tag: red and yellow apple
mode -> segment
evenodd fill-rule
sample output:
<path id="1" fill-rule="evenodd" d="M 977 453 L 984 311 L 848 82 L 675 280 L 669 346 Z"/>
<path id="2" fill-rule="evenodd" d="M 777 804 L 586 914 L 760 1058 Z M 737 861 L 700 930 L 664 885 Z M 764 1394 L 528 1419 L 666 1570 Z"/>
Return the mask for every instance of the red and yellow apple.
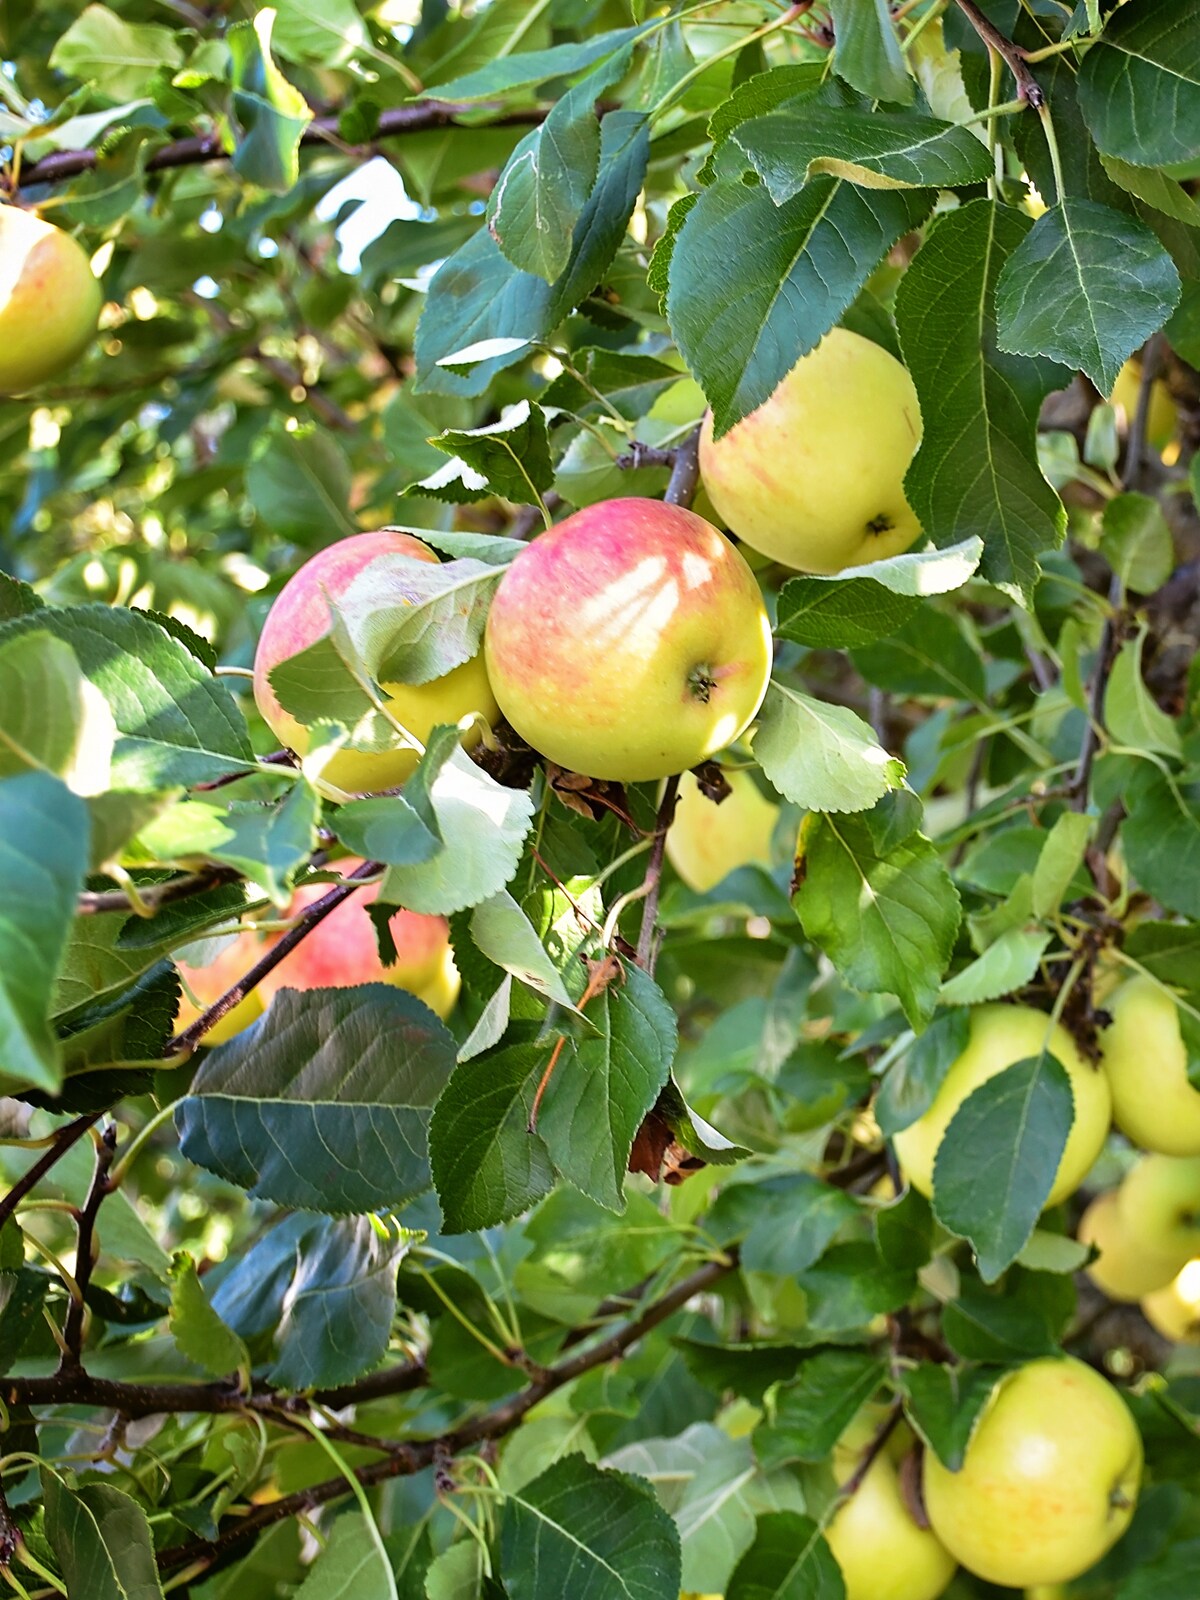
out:
<path id="1" fill-rule="evenodd" d="M 1114 1123 L 1133 1143 L 1147 1150 L 1175 1156 L 1200 1155 L 1200 1091 L 1189 1082 L 1187 1049 L 1182 1038 L 1177 1007 L 1169 992 L 1148 977 L 1136 976 L 1121 985 L 1107 1005 L 1113 1023 L 1100 1034 L 1103 1066 L 1112 1092 Z"/>
<path id="2" fill-rule="evenodd" d="M 946 1130 L 962 1102 L 985 1082 L 1016 1063 L 1049 1049 L 1068 1073 L 1074 1100 L 1074 1120 L 1046 1206 L 1054 1205 L 1078 1188 L 1101 1151 L 1111 1123 L 1111 1099 L 1106 1076 L 1083 1059 L 1069 1033 L 1044 1013 L 1026 1006 L 990 1003 L 973 1009 L 967 1046 L 948 1071 L 931 1106 L 922 1117 L 895 1136 L 894 1146 L 903 1174 L 913 1186 L 928 1197 L 933 1191 L 935 1158 Z"/>
<path id="3" fill-rule="evenodd" d="M 313 644 L 329 630 L 331 609 L 364 567 L 381 555 L 396 554 L 436 564 L 438 556 L 419 540 L 399 530 L 385 529 L 349 537 L 324 549 L 307 561 L 284 587 L 270 609 L 259 640 L 254 665 L 254 696 L 264 720 L 283 744 L 303 757 L 310 748 L 310 731 L 283 709 L 270 683 L 271 670 Z M 422 742 L 437 724 L 455 723 L 470 713 L 478 713 L 491 724 L 498 714 L 482 655 L 478 655 L 440 678 L 418 685 L 387 682 L 381 684 L 384 703 L 399 723 Z M 404 746 L 380 751 L 342 750 L 333 755 L 320 774 L 329 784 L 348 792 L 368 793 L 398 787 L 414 772 L 419 757 L 412 748 Z M 478 725 L 463 737 L 468 749 L 482 737 Z"/>
<path id="4" fill-rule="evenodd" d="M 0 205 L 0 395 L 22 394 L 72 366 L 94 337 L 103 300 L 100 286 L 92 271 L 87 253 L 69 233 L 14 205 Z"/>
<path id="5" fill-rule="evenodd" d="M 304 990 L 385 982 L 415 994 L 440 1017 L 447 1017 L 461 988 L 445 918 L 400 910 L 393 915 L 388 925 L 397 950 L 397 962 L 386 968 L 380 960 L 374 924 L 366 908 L 378 896 L 378 885 L 372 885 L 353 894 L 328 915 L 275 967 L 260 986 L 267 1001 L 281 988 Z M 329 892 L 331 884 L 306 885 L 296 891 L 287 914 L 293 917 Z M 349 872 L 362 863 L 352 860 L 338 862 L 339 871 Z"/>
<path id="6" fill-rule="evenodd" d="M 769 620 L 754 575 L 732 544 L 703 519 L 681 508 L 644 498 L 624 498 L 589 506 L 541 535 L 517 556 L 498 587 L 488 618 L 485 646 L 488 674 L 501 710 L 524 740 L 557 765 L 599 779 L 627 782 L 651 780 L 682 772 L 724 749 L 744 731 L 758 711 L 768 683 L 772 656 Z"/>
<path id="7" fill-rule="evenodd" d="M 206 964 L 194 966 L 177 957 L 175 962 L 183 987 L 175 1028 L 177 1033 L 188 1027 L 247 973 L 267 948 L 258 935 L 245 931 L 224 947 L 214 959 Z M 256 987 L 202 1036 L 202 1043 L 211 1046 L 225 1042 L 257 1020 L 264 1010 L 265 1001 L 261 989 Z"/>
<path id="8" fill-rule="evenodd" d="M 748 771 L 728 770 L 724 775 L 732 790 L 718 805 L 707 797 L 690 771 L 682 776 L 675 815 L 666 840 L 666 855 L 683 882 L 697 893 L 705 893 L 738 868 L 751 864 L 770 865 L 773 830 L 781 809 L 762 794 Z"/>
<path id="9" fill-rule="evenodd" d="M 977 1425 L 960 1471 L 951 1473 L 931 1450 L 924 1455 L 924 1500 L 934 1533 L 966 1569 L 991 1583 L 1014 1587 L 1069 1582 L 1097 1562 L 1124 1532 L 1131 1519 L 1139 1490 L 1143 1455 L 1141 1439 L 1130 1412 L 1118 1392 L 1097 1372 L 1072 1357 L 1035 1360 L 1002 1379 Z"/>
<path id="10" fill-rule="evenodd" d="M 952 1580 L 958 1563 L 932 1532 L 917 1525 L 906 1505 L 895 1461 L 887 1449 L 875 1458 L 858 1488 L 839 1506 L 824 1533 L 842 1574 L 846 1600 L 938 1600 Z M 873 1429 L 863 1431 L 852 1426 L 833 1453 L 833 1470 L 839 1485 L 845 1483 L 855 1470 Z"/>
<path id="11" fill-rule="evenodd" d="M 1188 1262 L 1168 1285 L 1144 1297 L 1141 1302 L 1142 1312 L 1154 1328 L 1164 1337 L 1175 1343 L 1200 1344 L 1200 1257 Z"/>
<path id="12" fill-rule="evenodd" d="M 791 568 L 827 575 L 901 553 L 915 541 L 921 529 L 904 495 L 904 476 L 921 440 L 922 424 L 917 394 L 907 369 L 881 346 L 848 330 L 835 328 L 793 367 L 766 402 L 717 440 L 711 416 L 705 418 L 700 445 L 701 476 L 710 500 L 728 527 L 750 547 Z"/>

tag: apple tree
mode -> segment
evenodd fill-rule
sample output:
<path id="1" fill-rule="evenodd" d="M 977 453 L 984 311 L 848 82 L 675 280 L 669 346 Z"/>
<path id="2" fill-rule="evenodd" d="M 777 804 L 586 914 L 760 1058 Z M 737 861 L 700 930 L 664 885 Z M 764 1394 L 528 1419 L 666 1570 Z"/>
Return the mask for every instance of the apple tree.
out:
<path id="1" fill-rule="evenodd" d="M 1165 0 L 275 0 L 37 0 L 0 16 L 0 1595 L 403 1600 L 927 1600 L 1001 1596 L 1191 1600 L 1200 1585 L 1200 305 L 1200 7 Z"/>

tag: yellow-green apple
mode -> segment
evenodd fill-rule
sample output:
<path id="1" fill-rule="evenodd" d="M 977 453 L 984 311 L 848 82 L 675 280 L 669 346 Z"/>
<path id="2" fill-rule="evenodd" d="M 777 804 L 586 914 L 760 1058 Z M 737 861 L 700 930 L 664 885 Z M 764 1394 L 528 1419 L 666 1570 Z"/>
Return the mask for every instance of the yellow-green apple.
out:
<path id="1" fill-rule="evenodd" d="M 1178 410 L 1167 385 L 1157 377 L 1151 383 L 1146 435 L 1147 441 L 1161 453 L 1175 436 L 1178 419 Z M 1136 415 L 1142 380 L 1141 363 L 1131 356 L 1121 367 L 1108 402 L 1123 411 L 1127 427 L 1131 426 Z"/>
<path id="2" fill-rule="evenodd" d="M 1038 1056 L 1046 1047 L 1067 1071 L 1074 1099 L 1074 1120 L 1046 1205 L 1055 1205 L 1078 1187 L 1099 1155 L 1111 1123 L 1111 1100 L 1106 1076 L 1082 1059 L 1069 1033 L 1045 1014 L 1027 1006 L 992 1004 L 973 1009 L 967 1046 L 948 1071 L 931 1106 L 922 1117 L 895 1136 L 895 1150 L 903 1172 L 914 1187 L 927 1196 L 932 1193 L 935 1159 L 945 1131 L 962 1102 L 986 1081 L 1021 1060 Z"/>
<path id="3" fill-rule="evenodd" d="M 208 964 L 193 965 L 178 957 L 175 963 L 184 986 L 175 1026 L 177 1033 L 188 1027 L 248 972 L 267 948 L 258 935 L 244 931 L 222 949 Z M 255 988 L 203 1035 L 203 1044 L 212 1045 L 222 1043 L 238 1034 L 261 1016 L 265 1001 L 259 989 Z M 188 954 L 186 946 L 181 955 Z"/>
<path id="4" fill-rule="evenodd" d="M 780 806 L 765 798 L 747 771 L 729 770 L 724 775 L 732 791 L 717 805 L 704 794 L 692 773 L 683 774 L 675 815 L 666 840 L 666 855 L 684 883 L 698 893 L 706 892 L 738 868 L 750 864 L 770 865 L 772 837 Z"/>
<path id="5" fill-rule="evenodd" d="M 303 756 L 311 746 L 309 730 L 284 711 L 269 680 L 272 669 L 314 643 L 330 629 L 331 609 L 361 571 L 374 559 L 392 553 L 436 564 L 438 556 L 419 540 L 397 529 L 384 529 L 345 538 L 312 556 L 288 581 L 271 607 L 261 632 L 254 663 L 254 696 L 264 720 L 284 745 Z M 397 721 L 422 742 L 437 724 L 455 723 L 470 713 L 478 713 L 489 723 L 496 721 L 497 710 L 481 653 L 440 678 L 421 685 L 382 682 L 383 701 Z M 347 792 L 374 792 L 400 786 L 414 771 L 419 756 L 412 748 L 402 747 L 373 752 L 344 749 L 332 756 L 320 775 L 332 785 Z M 463 738 L 468 748 L 479 741 L 481 730 L 476 724 Z"/>
<path id="6" fill-rule="evenodd" d="M 836 328 L 794 366 L 766 402 L 717 440 L 710 415 L 704 423 L 699 450 L 703 484 L 720 517 L 747 545 L 789 567 L 825 575 L 901 553 L 913 543 L 921 529 L 904 495 L 904 476 L 921 439 L 922 425 L 917 395 L 907 369 L 881 346 L 848 330 Z"/>
<path id="7" fill-rule="evenodd" d="M 1175 1253 L 1177 1268 L 1200 1253 L 1200 1157 L 1173 1157 L 1161 1154 L 1149 1154 L 1141 1158 L 1125 1177 L 1118 1191 L 1118 1205 L 1121 1224 L 1128 1237 L 1144 1247 L 1165 1253 Z"/>
<path id="8" fill-rule="evenodd" d="M 1130 1232 L 1123 1224 L 1118 1190 L 1110 1190 L 1096 1197 L 1082 1215 L 1077 1232 L 1080 1241 L 1094 1246 L 1100 1253 L 1084 1270 L 1106 1296 L 1116 1301 L 1133 1302 L 1171 1282 L 1181 1265 L 1180 1251 L 1157 1248 L 1154 1241 Z"/>
<path id="9" fill-rule="evenodd" d="M 379 894 L 375 884 L 354 893 L 327 916 L 272 971 L 260 986 L 267 1001 L 282 987 L 304 990 L 385 982 L 415 994 L 440 1017 L 447 1017 L 459 993 L 460 980 L 450 943 L 446 918 L 400 910 L 390 919 L 389 928 L 396 947 L 397 961 L 387 968 L 380 961 L 374 924 L 366 908 Z M 330 891 L 331 884 L 305 885 L 295 892 L 287 914 L 293 917 Z M 349 872 L 362 863 L 352 859 L 337 862 L 339 871 Z"/>
<path id="10" fill-rule="evenodd" d="M 845 1600 L 936 1600 L 947 1589 L 958 1563 L 932 1532 L 917 1525 L 906 1505 L 895 1462 L 887 1451 L 878 1455 L 854 1493 L 840 1505 L 826 1529 L 826 1540 L 841 1570 L 845 1588 Z M 852 1428 L 834 1450 L 833 1467 L 838 1484 L 844 1484 L 857 1467 L 865 1441 Z"/>
<path id="11" fill-rule="evenodd" d="M 966 1569 L 989 1582 L 1011 1587 L 1068 1582 L 1092 1566 L 1119 1539 L 1132 1517 L 1140 1483 L 1143 1455 L 1141 1439 L 1125 1401 L 1107 1380 L 1077 1359 L 1052 1357 L 1033 1361 L 1003 1379 L 988 1403 L 970 1441 L 961 1470 L 951 1473 L 930 1450 L 924 1458 L 924 1500 L 934 1533 Z"/>
<path id="12" fill-rule="evenodd" d="M 1177 1007 L 1170 994 L 1153 980 L 1139 975 L 1123 983 L 1106 1005 L 1113 1023 L 1100 1034 L 1103 1064 L 1112 1092 L 1114 1122 L 1133 1143 L 1147 1150 L 1178 1156 L 1200 1155 L 1200 1091 L 1188 1081 L 1188 1055 L 1181 1033 Z"/>
<path id="13" fill-rule="evenodd" d="M 1167 1286 L 1144 1297 L 1141 1302 L 1142 1312 L 1154 1328 L 1166 1338 L 1177 1343 L 1200 1344 L 1200 1257 L 1188 1262 Z"/>
<path id="14" fill-rule="evenodd" d="M 599 779 L 634 783 L 680 773 L 728 746 L 749 726 L 765 694 L 771 667 L 770 625 L 757 582 L 742 556 L 715 528 L 689 510 L 633 496 L 599 503 L 579 511 L 534 540 L 509 566 L 491 604 L 485 642 L 488 672 L 500 709 L 523 739 L 557 765 Z"/>
<path id="15" fill-rule="evenodd" d="M 86 252 L 72 235 L 13 204 L 0 205 L 0 395 L 22 394 L 67 369 L 81 354 L 95 334 L 103 297 Z"/>

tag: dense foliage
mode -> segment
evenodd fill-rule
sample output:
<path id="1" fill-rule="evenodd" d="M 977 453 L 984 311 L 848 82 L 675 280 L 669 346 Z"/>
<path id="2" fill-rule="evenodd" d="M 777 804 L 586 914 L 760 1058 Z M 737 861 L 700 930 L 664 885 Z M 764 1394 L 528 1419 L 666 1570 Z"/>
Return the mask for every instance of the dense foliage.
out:
<path id="1" fill-rule="evenodd" d="M 256 13 L 252 0 L 37 0 L 0 15 L 0 132 L 8 197 L 77 236 L 103 286 L 99 335 L 66 370 L 0 409 L 0 1167 L 0 1594 L 395 1600 L 674 1600 L 682 1589 L 742 1600 L 844 1600 L 828 1530 L 877 1461 L 895 1455 L 907 1518 L 922 1522 L 919 1455 L 953 1474 L 1006 1373 L 1066 1349 L 1116 1384 L 1142 1435 L 1147 1467 L 1129 1532 L 1068 1591 L 1081 1600 L 1184 1600 L 1200 1582 L 1200 1365 L 1185 1322 L 1171 1339 L 1091 1263 L 1095 1195 L 1156 1224 L 1171 1274 L 1200 1248 L 1200 1181 L 1148 1202 L 1145 1147 L 1196 1163 L 1187 1096 L 1200 1090 L 1200 521 L 1200 9 L 1171 0 L 807 0 L 283 0 Z M 545 761 L 507 726 L 433 729 L 401 790 L 369 795 L 329 782 L 328 761 L 412 746 L 379 685 L 429 684 L 478 655 L 493 594 L 527 541 L 574 510 L 629 496 L 667 499 L 721 521 L 697 476 L 701 417 L 726 438 L 837 325 L 907 365 L 924 423 L 904 488 L 924 535 L 912 553 L 820 577 L 752 557 L 774 626 L 774 673 L 752 737 L 677 785 L 594 781 Z M 447 918 L 462 990 L 445 1020 L 396 984 L 281 989 L 253 1025 L 214 1045 L 203 1036 L 368 882 L 382 960 L 394 962 L 389 907 Z M 248 673 L 270 603 L 302 563 L 337 540 L 386 525 L 414 529 L 443 563 L 380 556 L 319 639 L 270 679 L 308 748 L 288 758 L 256 710 Z M 1015 1027 L 1011 1000 L 1034 1032 L 953 1115 L 922 1193 L 915 1132 L 976 1029 Z M 1072 1185 L 1055 1181 L 1095 1084 L 1105 1085 L 1097 1137 Z M 238 935 L 239 968 L 180 1018 L 181 979 L 218 961 Z M 689 869 L 688 847 L 730 829 L 716 877 Z M 945 1592 L 956 1600 L 1005 1593 L 962 1568 Z M 1132 1022 L 1107 1009 L 1130 976 L 1144 984 Z M 1159 1084 L 1177 1029 L 1190 1081 Z M 870 404 L 843 419 L 846 441 L 881 425 Z"/>

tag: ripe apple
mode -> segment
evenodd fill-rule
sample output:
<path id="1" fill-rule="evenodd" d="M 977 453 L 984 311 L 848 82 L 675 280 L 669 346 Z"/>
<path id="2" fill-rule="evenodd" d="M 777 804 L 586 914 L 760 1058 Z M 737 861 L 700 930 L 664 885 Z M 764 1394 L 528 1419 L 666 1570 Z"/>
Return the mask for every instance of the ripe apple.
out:
<path id="1" fill-rule="evenodd" d="M 228 943 L 211 962 L 194 966 L 177 957 L 175 963 L 184 987 L 175 1026 L 177 1033 L 190 1026 L 218 999 L 246 974 L 265 951 L 266 946 L 256 934 L 244 932 Z M 257 1020 L 264 1010 L 265 1001 L 260 989 L 255 988 L 203 1035 L 205 1045 L 217 1045 L 230 1039 Z M 192 946 L 199 956 L 203 953 L 200 946 Z"/>
<path id="2" fill-rule="evenodd" d="M 104 298 L 85 251 L 70 234 L 13 204 L 0 206 L 0 395 L 22 394 L 71 366 L 93 338 Z"/>
<path id="3" fill-rule="evenodd" d="M 1167 1339 L 1177 1343 L 1200 1344 L 1200 1257 L 1187 1263 L 1172 1282 L 1165 1287 L 1145 1296 L 1141 1302 L 1142 1312 L 1154 1328 Z"/>
<path id="4" fill-rule="evenodd" d="M 1080 1241 L 1095 1246 L 1101 1254 L 1084 1269 L 1091 1279 L 1112 1301 L 1133 1302 L 1171 1282 L 1182 1264 L 1179 1252 L 1157 1248 L 1155 1240 L 1144 1238 L 1139 1230 L 1132 1234 L 1123 1224 L 1118 1190 L 1109 1190 L 1093 1200 L 1081 1217 L 1077 1233 Z"/>
<path id="5" fill-rule="evenodd" d="M 825 1530 L 826 1539 L 843 1575 L 846 1600 L 938 1600 L 952 1579 L 958 1563 L 932 1532 L 916 1525 L 904 1501 L 896 1465 L 886 1451 L 877 1456 L 854 1494 L 840 1506 Z M 834 1471 L 839 1484 L 845 1482 L 857 1464 L 861 1447 L 849 1451 L 839 1444 L 834 1453 Z"/>
<path id="6" fill-rule="evenodd" d="M 487 668 L 500 708 L 522 738 L 557 765 L 599 779 L 634 783 L 681 773 L 731 744 L 750 724 L 765 695 L 772 659 L 770 625 L 757 583 L 741 555 L 716 529 L 692 512 L 654 500 L 632 497 L 597 503 L 574 514 L 534 540 L 509 567 L 492 602 L 486 633 Z"/>
<path id="7" fill-rule="evenodd" d="M 1061 1025 L 1050 1026 L 1048 1015 L 1024 1005 L 988 1004 L 972 1010 L 968 1046 L 950 1068 L 931 1106 L 918 1120 L 895 1136 L 894 1147 L 902 1170 L 911 1184 L 927 1197 L 932 1193 L 935 1157 L 947 1127 L 962 1102 L 983 1083 L 1020 1060 L 1038 1056 L 1046 1046 L 1067 1070 L 1074 1098 L 1074 1119 L 1060 1165 L 1045 1205 L 1055 1205 L 1078 1187 L 1099 1155 L 1111 1123 L 1111 1099 L 1106 1077 L 1082 1059 L 1071 1037 Z"/>
<path id="8" fill-rule="evenodd" d="M 440 1017 L 447 1017 L 457 998 L 461 983 L 450 944 L 446 918 L 399 910 L 388 923 L 397 951 L 397 961 L 385 968 L 379 958 L 375 927 L 365 907 L 378 896 L 378 884 L 354 893 L 325 918 L 273 970 L 260 986 L 267 1001 L 282 987 L 304 990 L 385 982 L 415 994 Z M 292 917 L 329 892 L 331 884 L 313 884 L 298 888 L 287 911 Z M 348 872 L 360 864 L 356 859 L 338 862 L 339 870 Z"/>
<path id="9" fill-rule="evenodd" d="M 392 552 L 435 564 L 439 557 L 418 539 L 393 528 L 348 537 L 317 553 L 293 575 L 272 605 L 261 632 L 254 663 L 254 694 L 261 715 L 281 742 L 301 756 L 310 749 L 310 731 L 284 711 L 270 683 L 269 674 L 276 666 L 310 646 L 329 629 L 331 601 L 336 602 L 359 572 L 375 558 Z M 480 712 L 489 723 L 496 721 L 497 709 L 481 653 L 444 676 L 422 685 L 382 683 L 383 700 L 400 723 L 422 741 L 436 724 L 455 723 L 470 712 Z M 419 757 L 410 747 L 374 752 L 343 750 L 332 757 L 321 774 L 331 785 L 349 792 L 375 792 L 400 786 L 414 771 Z M 467 748 L 478 742 L 482 731 L 476 726 L 463 739 Z"/>
<path id="10" fill-rule="evenodd" d="M 780 807 L 765 798 L 747 771 L 730 770 L 724 774 L 732 790 L 719 805 L 707 798 L 690 772 L 683 775 L 674 819 L 666 839 L 666 855 L 684 883 L 698 893 L 706 892 L 738 868 L 750 864 L 770 865 L 772 836 Z"/>
<path id="11" fill-rule="evenodd" d="M 1103 1064 L 1112 1092 L 1114 1122 L 1133 1143 L 1148 1150 L 1176 1156 L 1200 1155 L 1200 1092 L 1188 1080 L 1188 1054 L 1181 1033 L 1177 1008 L 1170 994 L 1148 977 L 1136 976 L 1121 985 L 1107 1006 L 1114 1021 L 1100 1036 Z"/>
<path id="12" fill-rule="evenodd" d="M 930 1450 L 924 1458 L 924 1498 L 932 1528 L 946 1548 L 970 1571 L 989 1582 L 1011 1587 L 1068 1582 L 1089 1568 L 1116 1542 L 1131 1520 L 1139 1488 L 1143 1454 L 1140 1435 L 1121 1396 L 1103 1377 L 1076 1359 L 1051 1357 L 1033 1361 L 1004 1378 L 988 1403 L 972 1437 L 960 1472 L 950 1472 Z"/>
<path id="13" fill-rule="evenodd" d="M 1126 1176 L 1118 1191 L 1118 1207 L 1122 1226 L 1130 1240 L 1163 1253 L 1175 1253 L 1177 1269 L 1193 1256 L 1200 1255 L 1200 1157 L 1173 1157 L 1161 1154 L 1143 1156 Z"/>
<path id="14" fill-rule="evenodd" d="M 1149 443 L 1161 453 L 1174 438 L 1178 421 L 1178 410 L 1167 385 L 1157 377 L 1151 384 L 1146 436 Z M 1108 403 L 1123 410 L 1127 427 L 1131 426 L 1136 415 L 1142 379 L 1141 363 L 1131 356 L 1119 371 Z"/>
<path id="15" fill-rule="evenodd" d="M 836 328 L 794 366 L 767 401 L 717 441 L 710 414 L 704 421 L 700 449 L 702 481 L 721 518 L 747 545 L 790 567 L 824 575 L 898 554 L 910 547 L 921 529 L 904 496 L 904 476 L 921 439 L 922 423 L 917 395 L 907 369 L 881 346 L 848 330 Z"/>

